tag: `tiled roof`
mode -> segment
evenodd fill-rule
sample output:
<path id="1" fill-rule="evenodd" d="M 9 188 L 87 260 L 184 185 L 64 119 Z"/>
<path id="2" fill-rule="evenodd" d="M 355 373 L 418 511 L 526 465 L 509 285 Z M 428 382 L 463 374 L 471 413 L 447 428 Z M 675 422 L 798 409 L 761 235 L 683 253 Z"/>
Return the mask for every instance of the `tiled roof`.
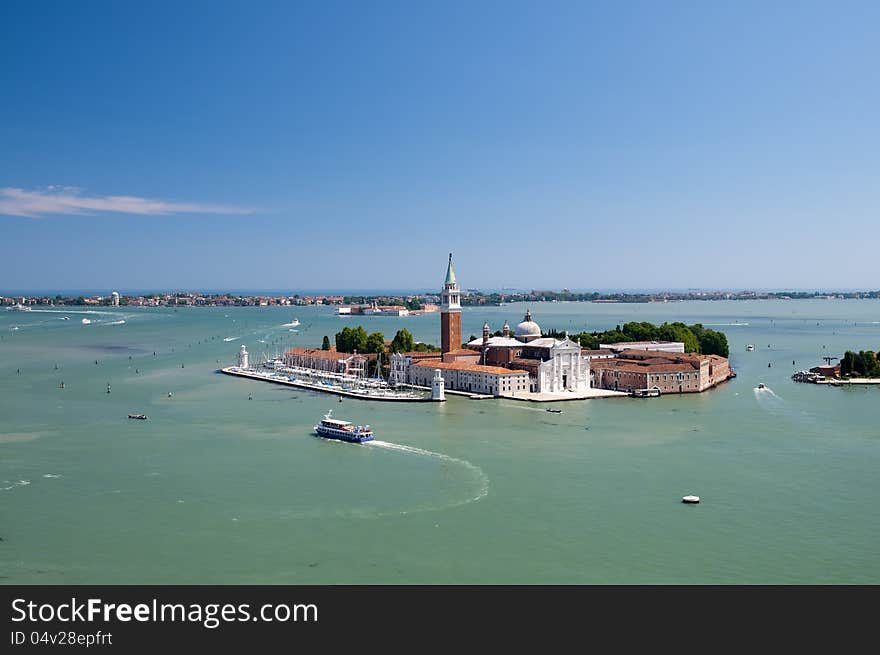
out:
<path id="1" fill-rule="evenodd" d="M 601 359 L 591 362 L 591 370 L 611 369 L 628 372 L 643 373 L 691 372 L 699 369 L 699 361 L 693 362 L 677 362 L 665 360 L 653 361 L 639 361 L 616 359 Z"/>
<path id="2" fill-rule="evenodd" d="M 455 362 L 427 361 L 425 362 L 412 363 L 412 367 L 428 368 L 431 369 L 436 368 L 450 370 L 457 370 L 498 375 L 521 375 L 524 371 L 517 371 L 495 366 L 490 366 L 475 364 L 467 362 Z"/>

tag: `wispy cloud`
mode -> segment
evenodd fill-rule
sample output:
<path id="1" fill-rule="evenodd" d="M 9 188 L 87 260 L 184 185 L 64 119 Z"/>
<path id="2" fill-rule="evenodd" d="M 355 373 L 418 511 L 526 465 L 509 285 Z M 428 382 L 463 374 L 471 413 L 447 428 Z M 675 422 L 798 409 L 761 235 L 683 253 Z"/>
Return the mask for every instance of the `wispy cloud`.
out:
<path id="1" fill-rule="evenodd" d="M 56 215 L 83 214 L 92 214 L 101 212 L 142 215 L 167 215 L 183 213 L 226 214 L 246 214 L 253 213 L 253 209 L 210 204 L 174 202 L 130 196 L 93 196 L 81 195 L 80 189 L 73 187 L 50 186 L 42 190 L 31 191 L 10 187 L 0 188 L 0 215 L 7 215 L 34 218 Z"/>

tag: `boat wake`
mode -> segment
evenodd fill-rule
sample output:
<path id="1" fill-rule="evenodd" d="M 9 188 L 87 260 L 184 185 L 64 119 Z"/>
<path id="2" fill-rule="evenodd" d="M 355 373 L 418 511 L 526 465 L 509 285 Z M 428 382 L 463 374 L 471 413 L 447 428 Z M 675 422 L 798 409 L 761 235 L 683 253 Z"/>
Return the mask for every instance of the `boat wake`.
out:
<path id="1" fill-rule="evenodd" d="M 228 342 L 236 340 L 242 338 L 240 337 L 227 337 L 223 339 L 224 342 Z"/>
<path id="2" fill-rule="evenodd" d="M 734 322 L 732 323 L 704 323 L 703 325 L 708 327 L 715 326 L 749 326 L 749 322 Z"/>
<path id="3" fill-rule="evenodd" d="M 19 480 L 13 483 L 8 486 L 0 487 L 0 491 L 7 491 L 19 487 L 30 485 L 32 483 L 28 480 Z M 9 483 L 9 481 L 4 481 L 5 483 Z"/>
<path id="4" fill-rule="evenodd" d="M 112 321 L 105 324 L 107 325 L 119 325 L 124 324 L 127 322 L 124 320 L 120 320 L 116 321 Z"/>
<path id="5" fill-rule="evenodd" d="M 475 475 L 479 482 L 478 490 L 476 494 L 461 501 L 431 509 L 442 509 L 477 502 L 489 494 L 489 479 L 480 467 L 468 461 L 443 454 L 415 447 L 377 440 L 373 440 L 364 443 L 364 445 L 376 447 L 391 451 L 433 458 L 453 464 L 463 466 Z M 407 514 L 426 509 L 425 507 L 411 510 L 401 510 L 398 514 Z"/>

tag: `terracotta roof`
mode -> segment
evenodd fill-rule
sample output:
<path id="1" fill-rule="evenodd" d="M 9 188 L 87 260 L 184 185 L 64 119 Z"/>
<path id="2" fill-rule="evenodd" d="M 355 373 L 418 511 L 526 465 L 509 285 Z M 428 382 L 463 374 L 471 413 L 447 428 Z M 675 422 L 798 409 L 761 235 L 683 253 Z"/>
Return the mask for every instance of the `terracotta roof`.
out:
<path id="1" fill-rule="evenodd" d="M 537 359 L 515 358 L 510 362 L 511 366 L 518 366 L 528 370 L 537 369 L 543 362 Z"/>
<path id="2" fill-rule="evenodd" d="M 434 369 L 434 368 L 452 370 L 459 370 L 498 375 L 520 375 L 524 373 L 523 371 L 512 370 L 495 366 L 489 366 L 474 364 L 467 362 L 452 362 L 431 361 L 427 362 L 412 363 L 412 367 L 416 367 Z"/>
<path id="3" fill-rule="evenodd" d="M 612 369 L 625 372 L 648 373 L 691 372 L 699 370 L 699 363 L 695 363 L 664 361 L 638 361 L 615 359 L 601 359 L 591 363 L 591 370 Z"/>
<path id="4" fill-rule="evenodd" d="M 699 362 L 700 359 L 710 357 L 707 355 L 699 355 L 695 353 L 680 353 L 657 351 L 633 350 L 626 349 L 620 352 L 618 356 L 619 359 L 653 362 Z"/>
<path id="5" fill-rule="evenodd" d="M 398 353 L 399 354 L 408 357 L 412 358 L 413 360 L 436 359 L 441 359 L 441 352 L 421 351 L 412 351 L 408 352 Z"/>

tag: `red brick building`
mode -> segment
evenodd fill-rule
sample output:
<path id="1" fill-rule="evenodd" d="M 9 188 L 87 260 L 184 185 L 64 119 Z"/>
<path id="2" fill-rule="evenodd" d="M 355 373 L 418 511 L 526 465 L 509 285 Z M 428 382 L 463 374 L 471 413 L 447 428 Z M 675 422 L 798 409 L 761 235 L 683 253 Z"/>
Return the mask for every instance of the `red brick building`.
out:
<path id="1" fill-rule="evenodd" d="M 697 393 L 712 387 L 734 376 L 726 358 L 716 355 L 710 355 L 624 350 L 616 358 L 606 359 L 598 359 L 591 361 L 591 387 L 623 391 L 633 391 L 639 389 L 658 389 L 663 393 Z"/>

